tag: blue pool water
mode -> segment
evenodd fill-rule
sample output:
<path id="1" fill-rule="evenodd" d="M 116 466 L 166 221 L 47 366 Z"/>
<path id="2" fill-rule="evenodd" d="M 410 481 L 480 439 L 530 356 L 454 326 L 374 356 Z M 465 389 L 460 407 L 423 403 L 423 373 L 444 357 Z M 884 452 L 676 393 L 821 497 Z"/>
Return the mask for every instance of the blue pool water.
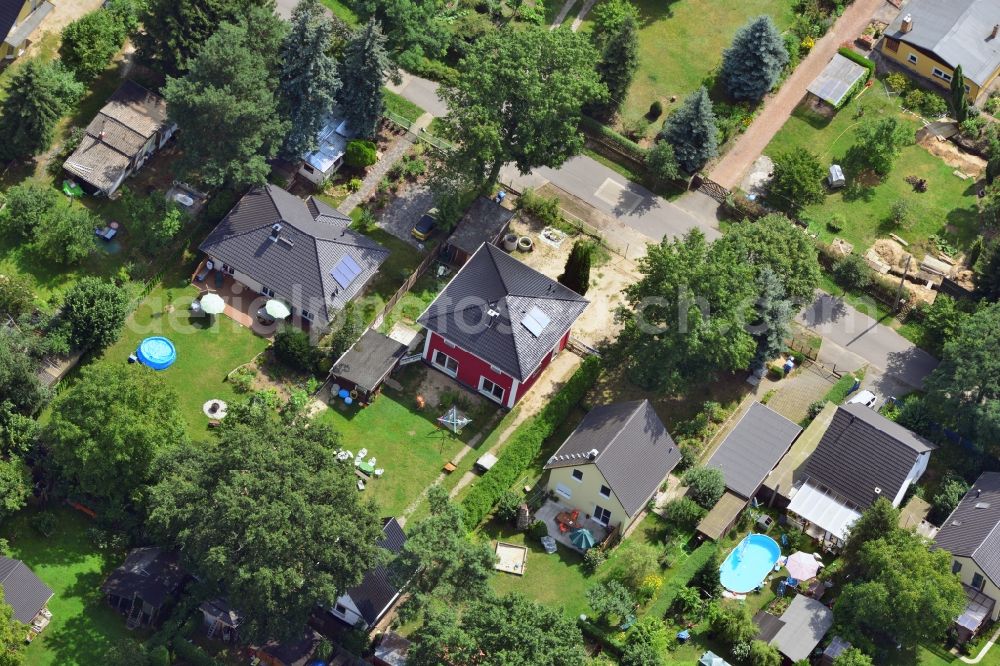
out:
<path id="1" fill-rule="evenodd" d="M 725 588 L 735 593 L 747 593 L 759 586 L 773 568 L 780 556 L 780 547 L 775 540 L 765 535 L 751 533 L 733 549 L 720 567 L 720 581 Z"/>
<path id="2" fill-rule="evenodd" d="M 172 342 L 168 338 L 156 336 L 144 339 L 140 344 L 136 352 L 139 359 L 143 364 L 156 370 L 164 370 L 174 363 L 176 359 L 176 351 Z"/>

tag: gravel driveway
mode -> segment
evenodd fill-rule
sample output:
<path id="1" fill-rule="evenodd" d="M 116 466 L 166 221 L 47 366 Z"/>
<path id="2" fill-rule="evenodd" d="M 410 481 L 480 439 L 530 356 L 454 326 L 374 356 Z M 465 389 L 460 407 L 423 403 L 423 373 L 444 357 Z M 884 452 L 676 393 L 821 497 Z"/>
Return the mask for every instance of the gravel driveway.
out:
<path id="1" fill-rule="evenodd" d="M 411 235 L 410 231 L 423 214 L 433 206 L 433 197 L 429 189 L 425 186 L 416 186 L 405 191 L 393 198 L 379 217 L 378 226 L 386 231 L 418 248 L 423 248 L 422 244 Z M 432 242 L 437 236 L 431 236 Z"/>

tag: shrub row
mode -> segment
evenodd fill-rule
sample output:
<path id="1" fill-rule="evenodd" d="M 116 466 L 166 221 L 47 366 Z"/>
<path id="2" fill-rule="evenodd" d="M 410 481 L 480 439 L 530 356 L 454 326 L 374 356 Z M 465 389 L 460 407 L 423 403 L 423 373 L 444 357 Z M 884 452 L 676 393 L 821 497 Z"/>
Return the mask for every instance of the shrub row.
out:
<path id="1" fill-rule="evenodd" d="M 520 426 L 496 463 L 471 490 L 462 503 L 467 528 L 473 529 L 483 521 L 502 496 L 537 457 L 544 442 L 567 417 L 572 408 L 580 401 L 597 380 L 600 372 L 600 359 L 589 356 L 581 365 L 557 395 L 551 399 L 541 412 Z"/>
<path id="2" fill-rule="evenodd" d="M 868 72 L 864 82 L 866 82 L 874 76 L 875 70 L 875 63 L 871 60 L 859 54 L 850 48 L 843 47 L 838 50 L 839 54 L 856 63 L 866 68 Z"/>
<path id="3" fill-rule="evenodd" d="M 612 143 L 623 152 L 628 155 L 639 161 L 644 161 L 646 156 L 647 151 L 638 144 L 596 120 L 584 115 L 581 119 L 581 125 L 585 132 L 589 133 Z"/>
<path id="4" fill-rule="evenodd" d="M 173 646 L 175 655 L 185 663 L 191 666 L 222 666 L 220 662 L 209 655 L 196 645 L 183 639 L 174 641 Z"/>
<path id="5" fill-rule="evenodd" d="M 677 569 L 674 574 L 663 586 L 654 604 L 655 608 L 665 613 L 670 609 L 679 590 L 687 586 L 695 575 L 715 554 L 718 547 L 715 542 L 706 541 L 700 545 L 691 554 Z"/>

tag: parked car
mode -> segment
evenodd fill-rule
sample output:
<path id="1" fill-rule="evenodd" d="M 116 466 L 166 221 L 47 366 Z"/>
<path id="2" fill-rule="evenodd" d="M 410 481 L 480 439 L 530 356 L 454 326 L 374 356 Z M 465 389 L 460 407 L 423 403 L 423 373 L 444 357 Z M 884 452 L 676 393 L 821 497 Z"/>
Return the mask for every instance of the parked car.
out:
<path id="1" fill-rule="evenodd" d="M 418 240 L 425 241 L 435 232 L 437 225 L 437 219 L 438 211 L 436 208 L 432 208 L 423 215 L 417 223 L 411 230 L 412 236 Z"/>
<path id="2" fill-rule="evenodd" d="M 847 404 L 862 404 L 869 408 L 874 408 L 878 398 L 874 393 L 868 390 L 862 390 L 847 401 Z"/>

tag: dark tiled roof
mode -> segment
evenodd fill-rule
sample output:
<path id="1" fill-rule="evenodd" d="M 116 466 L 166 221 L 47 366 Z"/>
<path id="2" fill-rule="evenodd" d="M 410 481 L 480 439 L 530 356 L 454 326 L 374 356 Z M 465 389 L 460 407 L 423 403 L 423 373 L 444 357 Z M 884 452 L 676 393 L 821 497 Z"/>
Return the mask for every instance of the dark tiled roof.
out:
<path id="1" fill-rule="evenodd" d="M 242 618 L 241 614 L 238 610 L 234 609 L 226 598 L 221 597 L 208 601 L 202 602 L 199 607 L 200 610 L 210 616 L 223 621 L 227 625 L 234 628 L 238 627 L 242 623 Z"/>
<path id="2" fill-rule="evenodd" d="M 460 221 L 452 234 L 448 239 L 449 244 L 469 254 L 474 253 L 482 243 L 492 243 L 497 236 L 504 231 L 514 215 L 513 211 L 505 208 L 491 199 L 479 197 L 473 203 Z"/>
<path id="3" fill-rule="evenodd" d="M 746 499 L 750 499 L 770 472 L 778 463 L 803 429 L 759 402 L 753 402 L 707 463 L 707 467 L 716 467 L 723 471 L 727 488 Z"/>
<path id="4" fill-rule="evenodd" d="M 521 381 L 528 378 L 547 354 L 551 352 L 587 306 L 588 301 L 571 290 L 522 263 L 495 246 L 484 243 L 475 253 L 421 316 L 418 321 L 427 328 Z M 522 323 L 535 306 L 550 320 L 537 337 Z M 487 312 L 490 308 L 500 314 L 492 324 Z"/>
<path id="5" fill-rule="evenodd" d="M 406 352 L 408 347 L 370 328 L 337 361 L 331 371 L 331 375 L 345 379 L 369 391 L 374 390 L 380 382 Z"/>
<path id="6" fill-rule="evenodd" d="M 312 198 L 305 201 L 274 185 L 269 185 L 249 191 L 200 245 L 201 250 L 266 286 L 297 309 L 314 313 L 317 323 L 326 323 L 364 288 L 390 253 L 373 240 L 348 228 L 351 219 Z M 353 259 L 362 271 L 344 289 L 340 286 L 331 272 L 345 256 Z M 276 242 L 270 239 L 274 224 L 282 225 Z"/>
<path id="7" fill-rule="evenodd" d="M 145 547 L 132 550 L 127 556 L 123 564 L 114 570 L 101 587 L 103 593 L 128 598 L 138 595 L 142 600 L 156 608 L 160 607 L 177 592 L 187 575 L 180 566 L 178 554 L 172 551 L 165 552 L 157 547 Z"/>
<path id="8" fill-rule="evenodd" d="M 877 487 L 882 496 L 892 501 L 902 487 L 919 454 L 936 449 L 932 443 L 860 404 L 849 404 L 839 407 L 816 449 L 805 464 L 805 476 L 815 484 L 821 484 L 862 509 L 867 508 L 875 501 Z"/>
<path id="9" fill-rule="evenodd" d="M 400 589 L 393 583 L 393 579 L 387 566 L 379 565 L 366 573 L 361 583 L 350 590 L 348 594 L 368 624 L 373 625 L 378 622 L 386 608 L 399 593 Z M 393 555 L 397 555 L 401 552 L 406 541 L 405 533 L 395 518 L 386 518 L 383 522 L 383 538 L 377 544 Z"/>
<path id="10" fill-rule="evenodd" d="M 25 4 L 25 0 L 0 0 L 0 41 L 7 37 Z"/>
<path id="11" fill-rule="evenodd" d="M 308 627 L 304 632 L 302 637 L 296 640 L 283 642 L 270 641 L 258 649 L 266 653 L 285 666 L 306 666 L 322 639 L 320 635 Z"/>
<path id="12" fill-rule="evenodd" d="M 984 472 L 942 526 L 935 539 L 935 545 L 957 556 L 971 558 L 996 585 L 1000 586 L 1000 473 Z"/>
<path id="13" fill-rule="evenodd" d="M 680 451 L 647 399 L 601 406 L 589 412 L 560 448 L 547 462 L 545 469 L 582 465 L 591 463 L 595 464 L 628 515 L 632 516 L 643 507 L 668 474 L 680 461 Z"/>
<path id="14" fill-rule="evenodd" d="M 166 113 L 166 103 L 164 99 L 127 79 L 112 95 L 106 104 L 88 125 L 84 139 L 76 150 L 64 163 L 64 168 L 78 178 L 103 190 L 111 186 L 117 179 L 133 158 L 137 156 L 150 138 L 170 125 Z"/>
<path id="15" fill-rule="evenodd" d="M 2 585 L 4 601 L 13 608 L 16 619 L 21 622 L 26 624 L 32 621 L 53 595 L 52 590 L 41 581 L 22 561 L 0 556 L 0 585 Z"/>

